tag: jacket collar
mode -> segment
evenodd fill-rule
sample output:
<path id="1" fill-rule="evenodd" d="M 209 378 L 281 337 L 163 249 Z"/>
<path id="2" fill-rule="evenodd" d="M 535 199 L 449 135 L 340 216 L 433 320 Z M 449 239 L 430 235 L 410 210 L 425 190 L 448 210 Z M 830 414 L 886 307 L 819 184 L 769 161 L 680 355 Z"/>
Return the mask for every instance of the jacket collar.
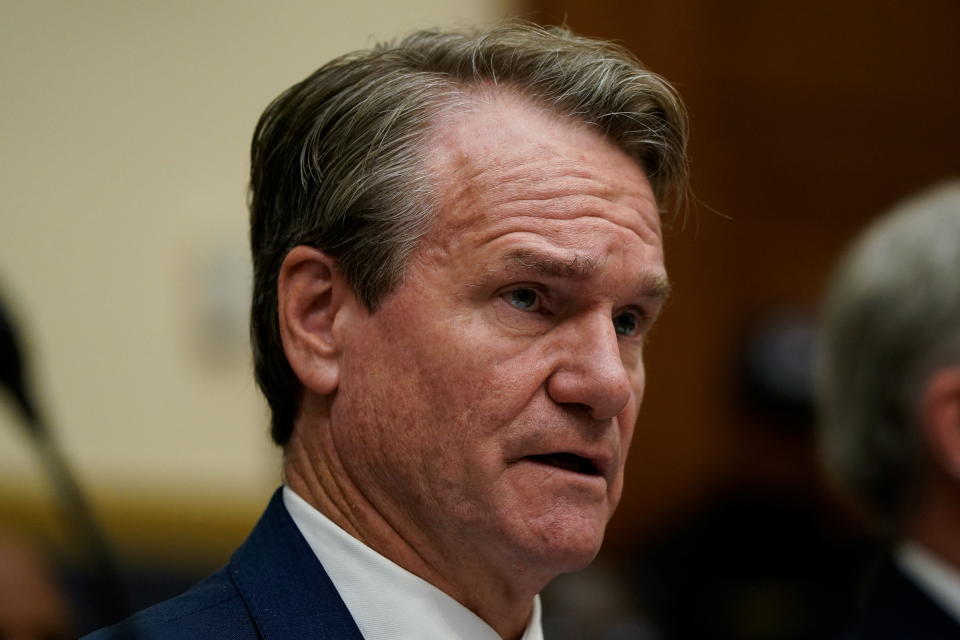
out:
<path id="1" fill-rule="evenodd" d="M 281 488 L 273 494 L 266 510 L 246 541 L 233 555 L 229 564 L 229 575 L 245 602 L 264 640 L 364 640 L 344 603 L 322 566 L 300 533 L 283 504 Z"/>

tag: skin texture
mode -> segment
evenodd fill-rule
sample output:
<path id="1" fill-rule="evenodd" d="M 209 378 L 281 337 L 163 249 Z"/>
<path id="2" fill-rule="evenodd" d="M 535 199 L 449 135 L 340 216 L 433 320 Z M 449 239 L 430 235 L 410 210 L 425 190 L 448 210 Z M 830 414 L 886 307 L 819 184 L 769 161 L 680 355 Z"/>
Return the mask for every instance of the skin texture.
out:
<path id="1" fill-rule="evenodd" d="M 434 127 L 426 160 L 438 185 L 439 211 L 436 223 L 413 256 L 401 284 L 372 315 L 358 302 L 328 256 L 303 246 L 289 253 L 279 279 L 281 332 L 288 360 L 305 387 L 294 435 L 285 452 L 285 474 L 289 486 L 357 538 L 465 604 L 505 638 L 519 637 L 528 621 L 533 596 L 558 574 L 582 568 L 594 558 L 621 493 L 624 466 L 644 387 L 643 340 L 663 302 L 667 289 L 657 205 L 642 167 L 590 127 L 550 114 L 509 92 L 491 91 L 477 96 L 472 108 L 444 116 Z M 562 451 L 591 459 L 597 474 L 578 473 L 528 458 Z"/>

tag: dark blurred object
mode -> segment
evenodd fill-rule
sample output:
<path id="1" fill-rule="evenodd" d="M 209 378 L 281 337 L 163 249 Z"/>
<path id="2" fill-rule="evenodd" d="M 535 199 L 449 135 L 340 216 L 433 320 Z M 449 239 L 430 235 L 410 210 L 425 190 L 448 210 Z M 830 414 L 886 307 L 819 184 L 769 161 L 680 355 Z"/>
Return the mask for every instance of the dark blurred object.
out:
<path id="1" fill-rule="evenodd" d="M 879 566 L 870 574 L 861 613 L 851 632 L 845 635 L 843 640 L 933 640 L 958 638 L 957 620 L 941 606 L 895 563 L 886 553 Z"/>
<path id="2" fill-rule="evenodd" d="M 34 446 L 56 493 L 65 528 L 71 532 L 89 565 L 93 583 L 90 595 L 91 605 L 98 614 L 99 624 L 105 624 L 121 619 L 130 613 L 126 597 L 112 553 L 66 460 L 52 435 L 27 381 L 27 362 L 18 331 L 2 299 L 0 299 L 0 384 L 13 398 L 22 418 L 21 423 Z"/>
<path id="3" fill-rule="evenodd" d="M 0 531 L 0 620 L 0 640 L 66 640 L 75 636 L 69 607 L 56 575 L 46 558 L 27 541 L 9 533 Z"/>
<path id="4" fill-rule="evenodd" d="M 820 506 L 785 494 L 733 486 L 726 495 L 716 495 L 705 508 L 673 528 L 639 558 L 634 574 L 637 594 L 666 640 L 785 640 L 828 639 L 837 636 L 849 626 L 861 586 L 860 575 L 876 553 L 874 543 L 831 519 Z"/>
<path id="5" fill-rule="evenodd" d="M 622 575 L 606 580 L 604 616 L 595 616 L 595 637 L 618 637 L 616 619 L 636 623 L 635 636 L 673 640 L 797 640 L 838 638 L 849 626 L 863 587 L 863 572 L 879 555 L 880 541 L 868 535 L 826 491 L 819 476 L 813 452 L 813 354 L 815 334 L 811 316 L 801 312 L 758 312 L 731 359 L 729 396 L 743 417 L 735 444 L 738 459 L 730 479 L 709 491 L 702 502 L 668 525 L 630 561 L 622 563 Z M 553 587 L 544 593 L 545 625 L 567 626 L 589 609 Z M 581 593 L 603 591 L 585 578 L 575 584 L 570 576 L 571 586 Z M 624 584 L 618 589 L 612 588 L 617 580 Z"/>
<path id="6" fill-rule="evenodd" d="M 23 419 L 22 425 L 28 430 L 33 437 L 44 437 L 43 426 L 25 379 L 25 369 L 19 337 L 13 325 L 13 321 L 1 298 L 0 301 L 0 385 L 10 393 Z"/>
<path id="7" fill-rule="evenodd" d="M 733 359 L 734 385 L 730 392 L 743 416 L 737 441 L 737 464 L 731 478 L 708 493 L 701 505 L 670 526 L 639 555 L 633 573 L 637 594 L 658 631 L 668 640 L 796 640 L 839 637 L 850 624 L 862 586 L 862 574 L 879 552 L 879 541 L 868 536 L 830 497 L 819 476 L 813 450 L 813 353 L 815 338 L 812 320 L 803 313 L 758 313 Z"/>
<path id="8" fill-rule="evenodd" d="M 562 575 L 549 584 L 542 593 L 544 637 L 553 640 L 582 640 L 587 637 L 593 640 L 664 640 L 651 626 L 648 615 L 639 606 L 633 595 L 619 560 L 602 553 L 588 568 L 573 573 Z"/>
<path id="9" fill-rule="evenodd" d="M 812 370 L 814 339 L 813 321 L 801 313 L 783 313 L 771 316 L 756 325 L 749 332 L 739 357 L 740 375 L 738 394 L 746 412 L 765 414 L 765 423 L 772 428 L 789 433 L 808 434 L 813 424 L 813 379 Z"/>

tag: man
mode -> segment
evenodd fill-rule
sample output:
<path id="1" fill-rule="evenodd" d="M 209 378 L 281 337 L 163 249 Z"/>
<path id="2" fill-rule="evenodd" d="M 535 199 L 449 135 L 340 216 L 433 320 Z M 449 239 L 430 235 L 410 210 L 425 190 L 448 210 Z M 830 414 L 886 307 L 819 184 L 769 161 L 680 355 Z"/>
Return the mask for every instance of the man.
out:
<path id="1" fill-rule="evenodd" d="M 668 293 L 660 232 L 660 206 L 685 192 L 685 119 L 674 90 L 619 48 L 557 30 L 506 26 L 479 33 L 426 32 L 333 61 L 274 100 L 258 124 L 252 147 L 251 232 L 255 274 L 252 329 L 257 379 L 272 408 L 272 438 L 284 448 L 284 487 L 227 567 L 183 596 L 136 616 L 126 627 L 146 637 L 207 638 L 541 638 L 537 593 L 557 574 L 582 568 L 594 558 L 621 492 L 624 464 L 644 386 L 643 339 Z"/>
<path id="2" fill-rule="evenodd" d="M 823 332 L 817 372 L 823 447 L 828 468 L 874 513 L 897 544 L 891 558 L 879 572 L 854 638 L 960 638 L 960 286 L 960 183 L 955 182 L 909 200 L 872 227 L 854 247 L 832 279 L 823 314 Z"/>

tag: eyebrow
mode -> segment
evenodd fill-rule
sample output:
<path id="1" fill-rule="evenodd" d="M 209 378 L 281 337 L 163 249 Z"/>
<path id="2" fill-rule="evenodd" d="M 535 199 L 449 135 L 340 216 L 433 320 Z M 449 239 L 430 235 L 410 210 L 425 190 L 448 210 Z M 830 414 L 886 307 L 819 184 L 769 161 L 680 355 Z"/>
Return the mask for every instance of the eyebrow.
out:
<path id="1" fill-rule="evenodd" d="M 529 250 L 515 250 L 505 255 L 502 260 L 505 269 L 518 268 L 535 271 L 538 275 L 561 278 L 584 278 L 595 272 L 597 268 L 596 260 L 582 254 L 574 254 L 570 260 L 561 260 L 549 255 Z"/>
<path id="2" fill-rule="evenodd" d="M 589 276 L 596 272 L 600 266 L 597 260 L 584 254 L 575 254 L 568 260 L 559 259 L 551 255 L 527 249 L 521 249 L 507 253 L 502 259 L 502 270 L 520 269 L 534 272 L 544 277 L 581 279 Z M 636 293 L 638 296 L 663 301 L 669 297 L 671 290 L 670 282 L 665 275 L 640 271 L 640 284 Z"/>

